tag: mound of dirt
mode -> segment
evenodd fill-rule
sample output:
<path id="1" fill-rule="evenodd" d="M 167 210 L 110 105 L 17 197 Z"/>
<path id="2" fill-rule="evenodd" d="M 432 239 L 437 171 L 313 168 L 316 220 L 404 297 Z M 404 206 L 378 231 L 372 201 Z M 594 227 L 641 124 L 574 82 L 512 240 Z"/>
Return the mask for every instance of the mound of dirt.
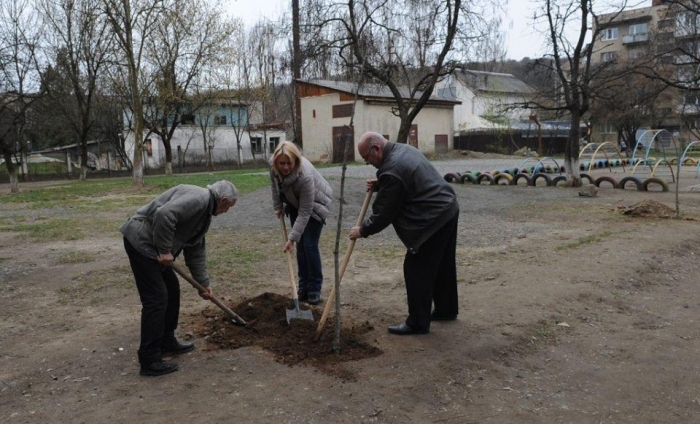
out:
<path id="1" fill-rule="evenodd" d="M 374 328 L 369 322 L 357 324 L 343 320 L 340 336 L 340 352 L 335 352 L 333 348 L 334 328 L 334 319 L 329 316 L 319 341 L 315 343 L 314 338 L 323 309 L 319 307 L 311 307 L 315 321 L 294 319 L 287 323 L 286 316 L 286 309 L 294 309 L 294 303 L 290 298 L 271 293 L 265 293 L 257 297 L 245 300 L 235 305 L 222 299 L 227 305 L 249 324 L 245 326 L 234 325 L 225 313 L 218 309 L 208 308 L 199 313 L 185 318 L 187 327 L 198 337 L 203 337 L 208 341 L 206 349 L 236 349 L 249 346 L 256 346 L 272 353 L 277 362 L 293 365 L 297 364 L 314 366 L 321 371 L 345 380 L 355 380 L 354 374 L 342 365 L 346 362 L 377 356 L 383 353 L 380 349 L 363 341 L 362 337 Z M 301 309 L 306 309 L 308 305 L 303 305 Z"/>
<path id="2" fill-rule="evenodd" d="M 676 216 L 676 211 L 673 209 L 663 204 L 653 200 L 644 200 L 628 207 L 620 207 L 620 212 L 626 215 L 641 217 L 647 217 L 670 218 Z"/>

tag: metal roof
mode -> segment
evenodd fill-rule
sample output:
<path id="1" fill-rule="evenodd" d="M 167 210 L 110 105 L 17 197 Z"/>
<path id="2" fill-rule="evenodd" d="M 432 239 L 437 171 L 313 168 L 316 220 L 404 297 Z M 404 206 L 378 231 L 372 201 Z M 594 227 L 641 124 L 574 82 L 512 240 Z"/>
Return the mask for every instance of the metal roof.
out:
<path id="1" fill-rule="evenodd" d="M 503 94 L 531 94 L 535 92 L 531 87 L 511 74 L 487 72 L 470 70 L 463 70 L 455 73 L 455 77 L 469 88 L 475 91 Z"/>
<path id="2" fill-rule="evenodd" d="M 318 86 L 334 90 L 345 93 L 354 95 L 358 87 L 357 83 L 351 82 L 314 79 L 309 80 L 299 79 L 300 82 Z M 395 98 L 392 92 L 386 85 L 378 84 L 366 84 L 359 85 L 358 96 L 362 98 L 378 98 L 395 100 Z M 436 94 L 430 96 L 429 101 L 434 102 L 445 102 L 453 104 L 459 104 L 462 102 L 452 97 L 447 97 Z M 400 95 L 405 99 L 411 99 L 409 88 L 405 87 L 398 87 Z M 417 99 L 424 93 L 421 91 L 417 91 L 413 98 Z"/>

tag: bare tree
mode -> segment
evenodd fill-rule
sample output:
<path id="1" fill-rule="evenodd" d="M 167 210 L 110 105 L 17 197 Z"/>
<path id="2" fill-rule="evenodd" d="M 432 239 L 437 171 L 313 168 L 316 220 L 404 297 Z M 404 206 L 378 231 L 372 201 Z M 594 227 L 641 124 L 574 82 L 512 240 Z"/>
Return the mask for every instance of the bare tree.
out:
<path id="1" fill-rule="evenodd" d="M 183 114 L 193 115 L 211 99 L 203 94 L 217 95 L 211 86 L 197 90 L 199 95 L 193 96 L 193 86 L 199 82 L 207 81 L 199 77 L 205 67 L 212 68 L 223 62 L 220 59 L 224 51 L 222 47 L 233 31 L 235 26 L 230 22 L 225 21 L 217 7 L 210 0 L 173 0 L 173 5 L 169 9 L 161 13 L 151 35 L 146 43 L 148 60 L 155 75 L 153 79 L 155 86 L 152 91 L 156 95 L 150 97 L 144 108 L 146 127 L 161 138 L 165 151 L 165 174 L 172 174 L 172 154 L 171 141 L 176 128 L 180 125 Z"/>
<path id="2" fill-rule="evenodd" d="M 47 38 L 56 58 L 56 66 L 70 83 L 71 90 L 69 98 L 62 98 L 68 102 L 56 102 L 60 107 L 59 111 L 68 121 L 76 134 L 80 148 L 81 168 L 80 179 L 86 179 L 88 154 L 87 144 L 89 136 L 94 124 L 94 100 L 99 88 L 98 83 L 104 72 L 104 68 L 111 56 L 114 38 L 109 24 L 103 15 L 94 8 L 94 2 L 87 0 L 41 0 L 41 13 L 47 29 Z"/>
<path id="3" fill-rule="evenodd" d="M 146 93 L 147 84 L 144 77 L 144 58 L 147 40 L 151 37 L 161 14 L 166 12 L 171 6 L 168 0 L 101 0 L 103 11 L 111 26 L 121 52 L 118 63 L 119 68 L 115 69 L 115 76 L 123 82 L 122 86 L 123 92 L 128 98 L 128 107 L 133 119 L 134 147 L 132 163 L 132 180 L 135 185 L 143 185 L 143 165 L 144 143 L 143 133 L 144 129 L 143 104 Z"/>
<path id="4" fill-rule="evenodd" d="M 396 141 L 406 143 L 412 121 L 431 97 L 436 83 L 449 74 L 469 57 L 476 41 L 486 36 L 489 23 L 483 16 L 489 16 L 484 10 L 486 5 L 494 2 L 482 2 L 478 7 L 475 2 L 456 0 L 353 0 L 340 4 L 328 4 L 320 0 L 309 8 L 309 13 L 317 14 L 309 21 L 317 23 L 314 38 L 323 42 L 314 44 L 315 48 L 335 51 L 345 68 L 359 73 L 372 82 L 384 85 L 391 91 L 396 102 L 394 112 L 400 119 L 400 125 Z"/>
<path id="5" fill-rule="evenodd" d="M 580 186 L 582 182 L 580 177 L 578 163 L 581 121 L 586 116 L 597 93 L 603 92 L 612 80 L 623 78 L 629 70 L 624 73 L 608 72 L 615 62 L 594 63 L 592 57 L 600 47 L 599 36 L 606 23 L 600 21 L 594 0 L 543 0 L 542 12 L 534 18 L 546 22 L 550 53 L 546 59 L 537 63 L 545 73 L 552 73 L 556 75 L 557 91 L 542 92 L 529 106 L 560 116 L 566 114 L 570 121 L 568 140 L 565 146 L 565 165 L 568 183 L 572 186 Z M 609 23 L 613 21 L 622 10 L 629 5 L 625 1 L 620 1 L 615 7 L 616 12 L 606 14 Z M 589 38 L 595 42 L 589 44 Z M 610 7 L 606 2 L 603 7 Z"/>
<path id="6" fill-rule="evenodd" d="M 268 158 L 267 133 L 267 122 L 277 120 L 276 108 L 272 107 L 277 101 L 277 93 L 276 88 L 279 82 L 278 80 L 283 74 L 280 69 L 280 58 L 283 53 L 280 41 L 281 35 L 277 26 L 267 20 L 262 20 L 252 27 L 247 38 L 246 54 L 253 59 L 246 68 L 243 80 L 246 85 L 243 89 L 250 95 L 250 101 L 248 109 L 249 117 L 248 128 L 250 136 L 252 131 L 258 132 L 256 126 L 261 125 L 262 139 L 262 154 Z M 255 160 L 255 152 L 251 143 L 252 154 Z"/>
<path id="7" fill-rule="evenodd" d="M 19 186 L 14 154 L 19 153 L 20 159 L 26 150 L 24 134 L 28 110 L 40 94 L 40 68 L 37 53 L 41 28 L 37 23 L 36 11 L 28 0 L 4 0 L 0 5 L 0 145 L 11 184 L 11 193 L 19 192 Z"/>

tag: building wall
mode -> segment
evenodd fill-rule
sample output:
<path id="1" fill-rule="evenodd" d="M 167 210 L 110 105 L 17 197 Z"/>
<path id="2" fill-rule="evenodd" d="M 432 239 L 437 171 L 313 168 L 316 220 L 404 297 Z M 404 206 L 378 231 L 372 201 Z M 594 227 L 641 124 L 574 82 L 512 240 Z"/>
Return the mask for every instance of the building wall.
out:
<path id="1" fill-rule="evenodd" d="M 350 117 L 332 118 L 332 106 L 342 104 L 351 104 L 352 102 L 340 101 L 340 95 L 336 93 L 312 97 L 301 98 L 302 124 L 304 139 L 303 155 L 312 161 L 319 161 L 332 160 L 333 154 L 332 135 L 333 127 L 339 127 L 350 124 Z M 357 144 L 361 136 L 367 131 L 372 131 L 389 136 L 390 140 L 394 141 L 397 137 L 400 123 L 400 119 L 391 112 L 391 106 L 384 104 L 370 104 L 360 99 L 357 104 L 355 117 L 353 121 L 354 131 L 354 156 L 356 161 L 362 160 L 357 149 Z M 453 135 L 451 129 L 454 125 L 453 111 L 451 107 L 424 107 L 413 122 L 418 128 L 418 147 L 424 154 L 435 154 L 435 134 L 443 134 L 448 136 L 447 148 L 451 150 L 453 142 Z"/>
<path id="2" fill-rule="evenodd" d="M 522 103 L 526 100 L 524 96 L 511 94 L 481 93 L 475 93 L 468 87 L 456 79 L 451 79 L 449 92 L 463 103 L 454 106 L 454 123 L 453 127 L 456 134 L 462 131 L 473 129 L 475 124 L 480 121 L 472 118 L 475 117 L 482 117 L 490 115 L 496 115 L 505 119 L 511 122 L 520 122 L 527 121 L 529 115 L 529 111 L 525 109 L 512 109 L 508 106 L 518 103 Z M 442 85 L 437 89 L 445 87 L 444 81 Z"/>
<path id="3" fill-rule="evenodd" d="M 304 141 L 303 152 L 304 156 L 311 161 L 331 160 L 327 158 L 332 158 L 332 128 L 350 124 L 350 117 L 332 119 L 332 106 L 349 102 L 340 102 L 340 97 L 338 93 L 334 93 L 324 95 L 312 97 L 301 98 L 302 127 L 302 132 Z"/>
<path id="4" fill-rule="evenodd" d="M 206 153 L 201 130 L 198 126 L 182 125 L 175 129 L 171 143 L 173 164 L 178 164 L 178 146 L 188 164 L 198 160 L 206 163 Z M 237 140 L 233 127 L 227 126 L 213 127 L 209 137 L 213 142 L 211 152 L 213 162 L 233 162 L 238 163 Z M 241 135 L 241 161 L 245 163 L 253 160 L 253 153 L 251 149 L 251 136 L 267 139 L 267 154 L 270 155 L 270 141 L 285 141 L 285 132 L 278 130 L 267 130 L 265 134 L 261 130 L 249 132 L 243 131 Z M 145 138 L 151 140 L 150 154 L 146 152 L 147 166 L 153 168 L 163 167 L 165 163 L 165 147 L 159 136 L 152 134 Z M 125 149 L 129 157 L 133 157 L 134 147 L 134 137 L 133 132 L 127 132 L 125 136 Z M 256 153 L 255 157 L 259 160 L 264 157 L 266 153 Z"/>

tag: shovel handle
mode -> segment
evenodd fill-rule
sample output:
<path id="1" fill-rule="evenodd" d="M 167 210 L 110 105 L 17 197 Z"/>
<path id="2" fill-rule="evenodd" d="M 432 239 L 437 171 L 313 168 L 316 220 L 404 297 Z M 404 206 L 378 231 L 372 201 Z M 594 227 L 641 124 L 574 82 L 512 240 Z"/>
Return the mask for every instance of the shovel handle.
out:
<path id="1" fill-rule="evenodd" d="M 292 290 L 292 298 L 297 300 L 294 305 L 298 308 L 298 296 L 295 279 L 291 253 L 289 250 L 285 250 L 286 255 L 286 259 L 289 277 L 290 282 Z M 283 242 L 285 245 L 288 240 L 287 231 L 284 216 L 283 214 L 280 218 L 280 222 L 283 238 Z"/>
<path id="2" fill-rule="evenodd" d="M 172 267 L 175 271 L 177 273 L 190 283 L 190 284 L 200 292 L 206 292 L 207 290 L 199 283 L 185 271 L 183 267 L 176 263 L 172 263 Z M 213 296 L 209 299 L 226 313 L 235 321 L 240 324 L 245 325 L 248 323 L 244 320 L 234 312 L 218 299 Z"/>
<path id="3" fill-rule="evenodd" d="M 318 341 L 323 331 L 330 309 L 334 303 L 335 299 L 335 284 L 331 291 L 325 306 L 316 331 L 314 341 Z M 339 284 L 342 279 L 346 270 L 351 255 L 355 245 L 356 240 L 352 240 L 350 241 L 342 262 L 339 274 Z M 356 222 L 356 226 L 360 226 L 362 223 L 366 214 L 373 192 L 374 191 L 367 191 L 360 213 Z"/>

